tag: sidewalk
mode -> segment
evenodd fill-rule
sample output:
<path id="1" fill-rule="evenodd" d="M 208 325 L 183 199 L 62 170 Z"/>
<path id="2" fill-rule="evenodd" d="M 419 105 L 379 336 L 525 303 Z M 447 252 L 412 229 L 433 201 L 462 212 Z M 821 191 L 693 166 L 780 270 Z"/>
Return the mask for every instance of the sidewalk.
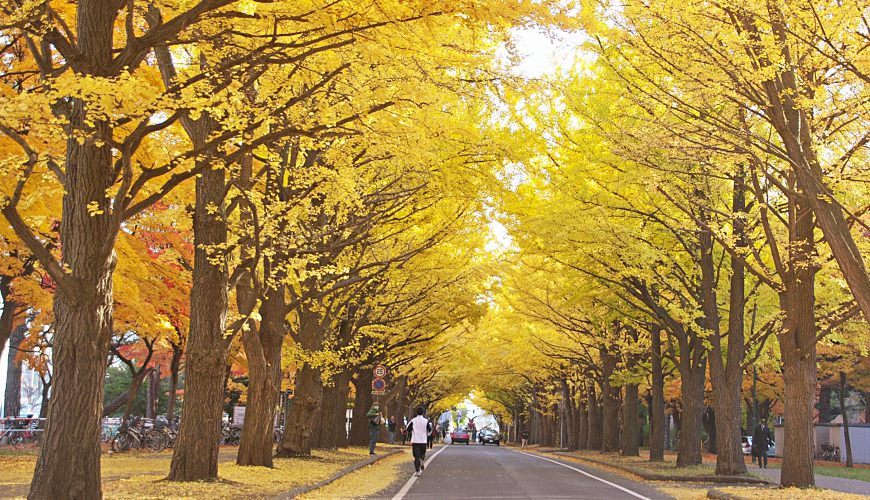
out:
<path id="1" fill-rule="evenodd" d="M 826 476 L 815 474 L 816 487 L 849 493 L 860 494 L 870 496 L 870 482 L 858 480 Z M 780 483 L 780 477 L 781 469 L 775 468 L 760 469 L 756 467 L 748 467 L 750 472 L 768 477 L 777 483 Z"/>

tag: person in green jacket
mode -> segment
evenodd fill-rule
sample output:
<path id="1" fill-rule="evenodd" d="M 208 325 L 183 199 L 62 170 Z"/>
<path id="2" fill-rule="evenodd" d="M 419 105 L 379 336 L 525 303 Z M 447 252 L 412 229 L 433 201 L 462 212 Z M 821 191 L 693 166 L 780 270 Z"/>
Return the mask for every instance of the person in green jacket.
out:
<path id="1" fill-rule="evenodd" d="M 369 433 L 370 437 L 369 446 L 369 455 L 375 455 L 375 447 L 378 437 L 380 427 L 383 423 L 383 417 L 380 410 L 378 402 L 375 402 L 370 410 L 366 414 L 369 420 Z"/>

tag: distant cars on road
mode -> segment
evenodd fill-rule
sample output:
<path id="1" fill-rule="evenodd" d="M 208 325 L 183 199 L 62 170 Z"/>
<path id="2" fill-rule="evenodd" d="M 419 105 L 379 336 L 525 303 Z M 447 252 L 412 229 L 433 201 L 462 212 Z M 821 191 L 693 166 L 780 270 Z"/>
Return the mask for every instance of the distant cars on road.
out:
<path id="1" fill-rule="evenodd" d="M 478 439 L 481 445 L 486 445 L 487 443 L 494 444 L 497 446 L 500 446 L 500 437 L 498 433 L 490 429 L 485 429 L 480 431 L 478 435 Z"/>
<path id="2" fill-rule="evenodd" d="M 456 428 L 451 434 L 451 442 L 454 443 L 464 442 L 467 445 L 470 441 L 470 436 L 466 429 L 460 428 Z"/>

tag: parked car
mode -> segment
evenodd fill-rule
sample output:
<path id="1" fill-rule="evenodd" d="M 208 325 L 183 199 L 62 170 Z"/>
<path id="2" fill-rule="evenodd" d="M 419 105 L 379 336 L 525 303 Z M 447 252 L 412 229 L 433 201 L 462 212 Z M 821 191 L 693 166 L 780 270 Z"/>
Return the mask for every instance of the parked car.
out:
<path id="1" fill-rule="evenodd" d="M 460 428 L 456 428 L 451 434 L 451 442 L 454 443 L 463 442 L 467 445 L 470 441 L 470 436 L 466 429 Z"/>
<path id="2" fill-rule="evenodd" d="M 752 443 L 753 439 L 752 436 L 742 436 L 741 442 L 742 450 L 744 455 L 752 455 Z M 771 441 L 768 450 L 768 456 L 777 456 L 776 446 L 775 442 Z"/>
<path id="3" fill-rule="evenodd" d="M 500 446 L 500 437 L 498 433 L 490 429 L 486 429 L 479 432 L 478 439 L 481 445 L 484 445 L 488 443 L 493 443 L 497 446 Z"/>
<path id="4" fill-rule="evenodd" d="M 744 455 L 751 455 L 752 451 L 752 436 L 742 436 L 741 441 L 742 451 Z"/>

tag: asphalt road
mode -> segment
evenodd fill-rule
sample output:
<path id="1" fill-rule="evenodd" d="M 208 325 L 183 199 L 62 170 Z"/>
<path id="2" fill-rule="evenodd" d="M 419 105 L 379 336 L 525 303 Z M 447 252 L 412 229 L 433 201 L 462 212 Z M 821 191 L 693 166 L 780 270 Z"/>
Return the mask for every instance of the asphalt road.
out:
<path id="1" fill-rule="evenodd" d="M 395 500 L 406 499 L 592 499 L 617 500 L 645 499 L 657 500 L 669 497 L 646 485 L 573 462 L 559 460 L 553 457 L 519 452 L 512 448 L 502 447 L 458 444 L 430 451 L 427 457 L 430 461 L 421 477 L 413 478 L 413 465 L 409 464 L 409 481 L 389 495 Z"/>

